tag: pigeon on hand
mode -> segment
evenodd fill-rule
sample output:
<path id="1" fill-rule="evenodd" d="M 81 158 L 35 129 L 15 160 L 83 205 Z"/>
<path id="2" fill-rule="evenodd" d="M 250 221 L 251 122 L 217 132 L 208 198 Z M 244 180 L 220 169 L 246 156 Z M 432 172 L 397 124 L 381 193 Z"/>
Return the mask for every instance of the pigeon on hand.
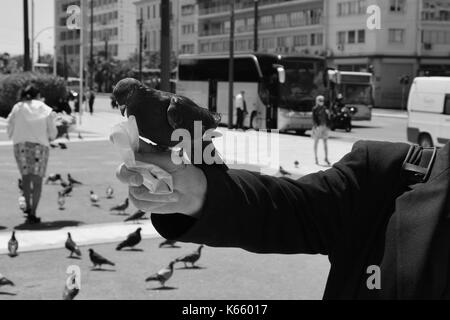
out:
<path id="1" fill-rule="evenodd" d="M 125 222 L 134 221 L 138 221 L 142 219 L 145 216 L 146 212 L 141 210 L 138 210 L 138 211 L 123 221 Z"/>
<path id="2" fill-rule="evenodd" d="M 120 214 L 124 214 L 126 209 L 128 208 L 129 204 L 129 200 L 127 197 L 124 202 L 124 203 L 121 204 L 113 207 L 109 210 L 112 211 L 116 211 Z"/>
<path id="3" fill-rule="evenodd" d="M 10 286 L 15 286 L 15 284 L 10 280 L 5 277 L 0 273 L 0 287 L 9 285 Z"/>
<path id="4" fill-rule="evenodd" d="M 72 258 L 73 254 L 75 254 L 79 257 L 83 256 L 79 248 L 75 242 L 73 240 L 70 232 L 68 232 L 68 236 L 66 241 L 65 244 L 65 248 L 70 251 L 70 256 L 68 257 Z"/>
<path id="5" fill-rule="evenodd" d="M 159 281 L 162 287 L 165 287 L 165 282 L 166 282 L 170 279 L 173 274 L 174 267 L 175 261 L 172 261 L 167 267 L 150 276 L 145 280 L 146 282 L 155 281 Z"/>
<path id="6" fill-rule="evenodd" d="M 190 263 L 192 268 L 196 267 L 195 266 L 195 262 L 196 262 L 200 259 L 201 255 L 201 251 L 204 246 L 205 245 L 200 245 L 197 250 L 192 253 L 181 257 L 176 259 L 175 261 L 178 262 L 183 262 L 186 268 L 187 268 L 187 263 Z"/>
<path id="7" fill-rule="evenodd" d="M 176 141 L 172 141 L 172 133 L 178 129 L 185 129 L 190 133 L 191 143 L 185 148 L 190 148 L 190 158 L 193 158 L 194 140 L 201 140 L 207 131 L 216 129 L 220 122 L 220 115 L 211 112 L 205 108 L 200 107 L 189 98 L 166 92 L 155 90 L 147 87 L 137 80 L 129 77 L 118 82 L 114 89 L 113 94 L 115 99 L 120 107 L 122 115 L 131 116 L 135 117 L 140 136 L 148 139 L 164 150 L 168 148 L 177 146 L 182 140 Z M 211 145 L 213 141 L 202 141 L 202 152 Z M 200 122 L 201 128 L 201 132 L 198 133 L 194 130 L 195 122 Z M 214 147 L 210 149 L 210 154 L 216 157 L 219 156 Z"/>
<path id="8" fill-rule="evenodd" d="M 59 208 L 59 210 L 64 210 L 65 202 L 65 196 L 63 195 L 63 191 L 59 191 L 58 193 L 58 197 L 57 201 Z"/>
<path id="9" fill-rule="evenodd" d="M 13 231 L 12 234 L 11 238 L 8 243 L 8 249 L 10 258 L 11 257 L 15 257 L 18 255 L 17 253 L 19 246 L 19 244 L 15 236 L 15 231 Z"/>
<path id="10" fill-rule="evenodd" d="M 68 174 L 67 175 L 67 179 L 68 177 L 69 184 L 74 185 L 82 185 L 82 183 L 76 180 L 72 177 L 70 173 Z"/>
<path id="11" fill-rule="evenodd" d="M 134 232 L 132 233 L 127 236 L 127 239 L 120 243 L 118 245 L 116 248 L 117 251 L 119 251 L 124 248 L 128 247 L 132 248 L 141 242 L 141 234 L 140 234 L 142 229 L 140 228 L 139 228 Z"/>
<path id="12" fill-rule="evenodd" d="M 99 199 L 98 195 L 94 193 L 95 192 L 91 190 L 90 193 L 90 200 L 92 205 L 94 206 L 98 206 L 98 203 Z"/>
<path id="13" fill-rule="evenodd" d="M 95 269 L 98 266 L 102 267 L 102 265 L 108 265 L 115 266 L 115 264 L 102 256 L 94 251 L 93 249 L 89 249 L 89 255 L 90 259 L 94 266 Z"/>
<path id="14" fill-rule="evenodd" d="M 106 195 L 108 200 L 109 199 L 113 198 L 113 195 L 114 191 L 112 187 L 110 186 L 108 186 L 106 190 Z"/>
<path id="15" fill-rule="evenodd" d="M 21 211 L 25 212 L 25 211 L 27 208 L 26 200 L 24 196 L 22 194 L 18 199 L 19 207 Z"/>
<path id="16" fill-rule="evenodd" d="M 61 180 L 61 175 L 59 174 L 53 174 L 49 175 L 46 179 L 45 184 L 48 184 L 50 182 L 54 183 L 58 181 L 59 180 Z"/>
<path id="17" fill-rule="evenodd" d="M 65 197 L 70 195 L 73 189 L 73 186 L 70 184 L 64 188 L 62 192 L 62 196 L 64 196 Z"/>
<path id="18" fill-rule="evenodd" d="M 63 300 L 73 300 L 78 294 L 80 290 L 76 283 L 76 281 L 75 277 L 72 276 L 69 280 L 70 282 L 70 288 L 67 283 L 65 285 L 62 297 Z"/>
<path id="19" fill-rule="evenodd" d="M 282 169 L 284 168 L 280 166 L 279 169 L 280 174 L 283 176 L 291 176 L 292 174 L 284 169 Z"/>
<path id="20" fill-rule="evenodd" d="M 172 240 L 167 240 L 166 238 L 166 240 L 162 242 L 159 244 L 159 248 L 161 248 L 165 246 L 175 247 L 175 245 L 176 241 Z"/>

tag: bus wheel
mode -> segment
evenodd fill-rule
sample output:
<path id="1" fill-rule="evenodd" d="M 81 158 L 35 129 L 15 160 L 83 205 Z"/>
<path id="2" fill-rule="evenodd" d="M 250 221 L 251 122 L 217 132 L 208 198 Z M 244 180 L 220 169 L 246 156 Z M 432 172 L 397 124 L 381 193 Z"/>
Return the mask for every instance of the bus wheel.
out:
<path id="1" fill-rule="evenodd" d="M 306 132 L 306 130 L 296 130 L 296 134 L 302 136 L 304 136 Z"/>
<path id="2" fill-rule="evenodd" d="M 430 135 L 426 133 L 423 133 L 419 136 L 418 143 L 421 147 L 433 147 L 433 142 Z"/>
<path id="3" fill-rule="evenodd" d="M 259 128 L 256 122 L 257 113 L 258 112 L 254 111 L 251 113 L 250 120 L 250 129 L 259 129 Z"/>

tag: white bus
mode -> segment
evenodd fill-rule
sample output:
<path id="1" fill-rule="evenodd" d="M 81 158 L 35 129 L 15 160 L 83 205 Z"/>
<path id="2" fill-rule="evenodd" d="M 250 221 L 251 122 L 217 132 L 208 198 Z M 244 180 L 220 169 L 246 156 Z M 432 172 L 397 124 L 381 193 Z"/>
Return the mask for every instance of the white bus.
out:
<path id="1" fill-rule="evenodd" d="M 414 80 L 410 89 L 408 104 L 408 120 L 407 133 L 408 141 L 418 144 L 425 147 L 437 146 L 441 146 L 450 141 L 450 77 L 417 77 Z"/>
<path id="2" fill-rule="evenodd" d="M 353 108 L 356 112 L 352 114 L 352 120 L 365 120 L 370 121 L 372 117 L 372 110 L 374 105 L 373 86 L 373 77 L 371 73 L 361 72 L 353 72 L 345 71 L 329 70 L 328 75 L 331 85 L 332 99 L 334 100 L 337 94 L 341 93 L 344 98 L 344 103 L 348 108 Z"/>
<path id="3" fill-rule="evenodd" d="M 243 126 L 258 129 L 278 129 L 282 131 L 292 130 L 302 134 L 312 128 L 312 108 L 315 102 L 315 97 L 320 94 L 325 95 L 327 83 L 325 65 L 325 61 L 322 57 L 306 56 L 283 56 L 272 54 L 240 54 L 235 56 L 234 67 L 234 96 L 244 90 L 248 113 Z M 214 112 L 220 113 L 222 117 L 222 124 L 228 124 L 228 103 L 229 97 L 228 70 L 229 60 L 228 56 L 180 55 L 178 63 L 177 93 L 188 97 L 198 104 Z M 233 124 L 236 124 L 236 112 L 233 111 Z"/>

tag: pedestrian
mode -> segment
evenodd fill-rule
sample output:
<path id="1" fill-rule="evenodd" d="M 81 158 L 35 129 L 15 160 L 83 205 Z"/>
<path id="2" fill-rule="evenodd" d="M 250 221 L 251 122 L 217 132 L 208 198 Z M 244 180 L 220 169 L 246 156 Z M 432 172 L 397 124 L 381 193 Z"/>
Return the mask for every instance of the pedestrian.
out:
<path id="1" fill-rule="evenodd" d="M 89 91 L 88 101 L 89 107 L 89 111 L 91 115 L 93 115 L 94 109 L 95 96 L 95 92 L 93 89 Z"/>
<path id="2" fill-rule="evenodd" d="M 112 96 L 111 94 L 110 99 L 111 100 L 110 103 L 113 110 L 116 109 L 118 109 L 118 105 L 113 94 Z"/>
<path id="3" fill-rule="evenodd" d="M 335 103 L 333 104 L 333 108 L 332 112 L 335 114 L 337 114 L 341 112 L 342 108 L 346 107 L 345 106 L 343 93 L 339 93 L 336 97 Z"/>
<path id="4" fill-rule="evenodd" d="M 325 155 L 325 161 L 328 166 L 330 165 L 328 158 L 328 148 L 329 128 L 328 124 L 329 120 L 329 113 L 325 105 L 325 100 L 324 96 L 319 95 L 316 99 L 316 105 L 313 107 L 312 114 L 313 121 L 312 136 L 314 140 L 314 148 L 315 162 L 317 165 L 319 164 L 317 151 L 318 147 L 319 140 L 323 140 Z"/>
<path id="5" fill-rule="evenodd" d="M 237 115 L 236 129 L 244 129 L 244 123 L 245 117 L 248 113 L 247 108 L 245 97 L 245 91 L 241 91 L 237 96 L 236 94 L 235 103 L 235 104 Z"/>
<path id="6" fill-rule="evenodd" d="M 34 85 L 29 85 L 20 93 L 20 101 L 13 108 L 7 119 L 7 131 L 9 138 L 13 140 L 15 157 L 21 176 L 22 174 L 23 191 L 26 202 L 26 210 L 27 218 L 26 222 L 31 224 L 40 222 L 40 218 L 36 217 L 36 212 L 42 192 L 42 181 L 45 176 L 49 155 L 49 147 L 50 141 L 55 139 L 57 135 L 57 130 L 55 121 L 56 117 L 56 113 L 48 106 L 40 100 L 40 92 Z"/>

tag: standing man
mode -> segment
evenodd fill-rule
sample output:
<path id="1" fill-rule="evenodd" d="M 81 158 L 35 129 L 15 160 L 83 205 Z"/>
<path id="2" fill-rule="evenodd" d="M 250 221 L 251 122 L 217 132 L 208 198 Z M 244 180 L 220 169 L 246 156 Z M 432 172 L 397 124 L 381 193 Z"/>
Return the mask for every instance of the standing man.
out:
<path id="1" fill-rule="evenodd" d="M 248 114 L 247 109 L 245 98 L 245 91 L 241 91 L 236 97 L 236 101 L 237 119 L 236 128 L 239 129 L 244 129 L 244 120 L 246 115 Z"/>
<path id="2" fill-rule="evenodd" d="M 316 99 L 316 104 L 313 108 L 313 121 L 312 136 L 314 140 L 314 146 L 315 162 L 318 166 L 319 163 L 317 154 L 318 144 L 320 139 L 322 139 L 324 144 L 325 157 L 325 161 L 328 166 L 331 165 L 328 159 L 328 145 L 327 143 L 329 135 L 328 119 L 329 119 L 328 111 L 325 105 L 325 100 L 324 96 L 319 95 Z"/>
<path id="3" fill-rule="evenodd" d="M 95 93 L 93 89 L 91 90 L 90 90 L 89 94 L 89 98 L 88 102 L 89 106 L 89 111 L 92 116 L 93 112 L 93 108 L 95 100 Z"/>

